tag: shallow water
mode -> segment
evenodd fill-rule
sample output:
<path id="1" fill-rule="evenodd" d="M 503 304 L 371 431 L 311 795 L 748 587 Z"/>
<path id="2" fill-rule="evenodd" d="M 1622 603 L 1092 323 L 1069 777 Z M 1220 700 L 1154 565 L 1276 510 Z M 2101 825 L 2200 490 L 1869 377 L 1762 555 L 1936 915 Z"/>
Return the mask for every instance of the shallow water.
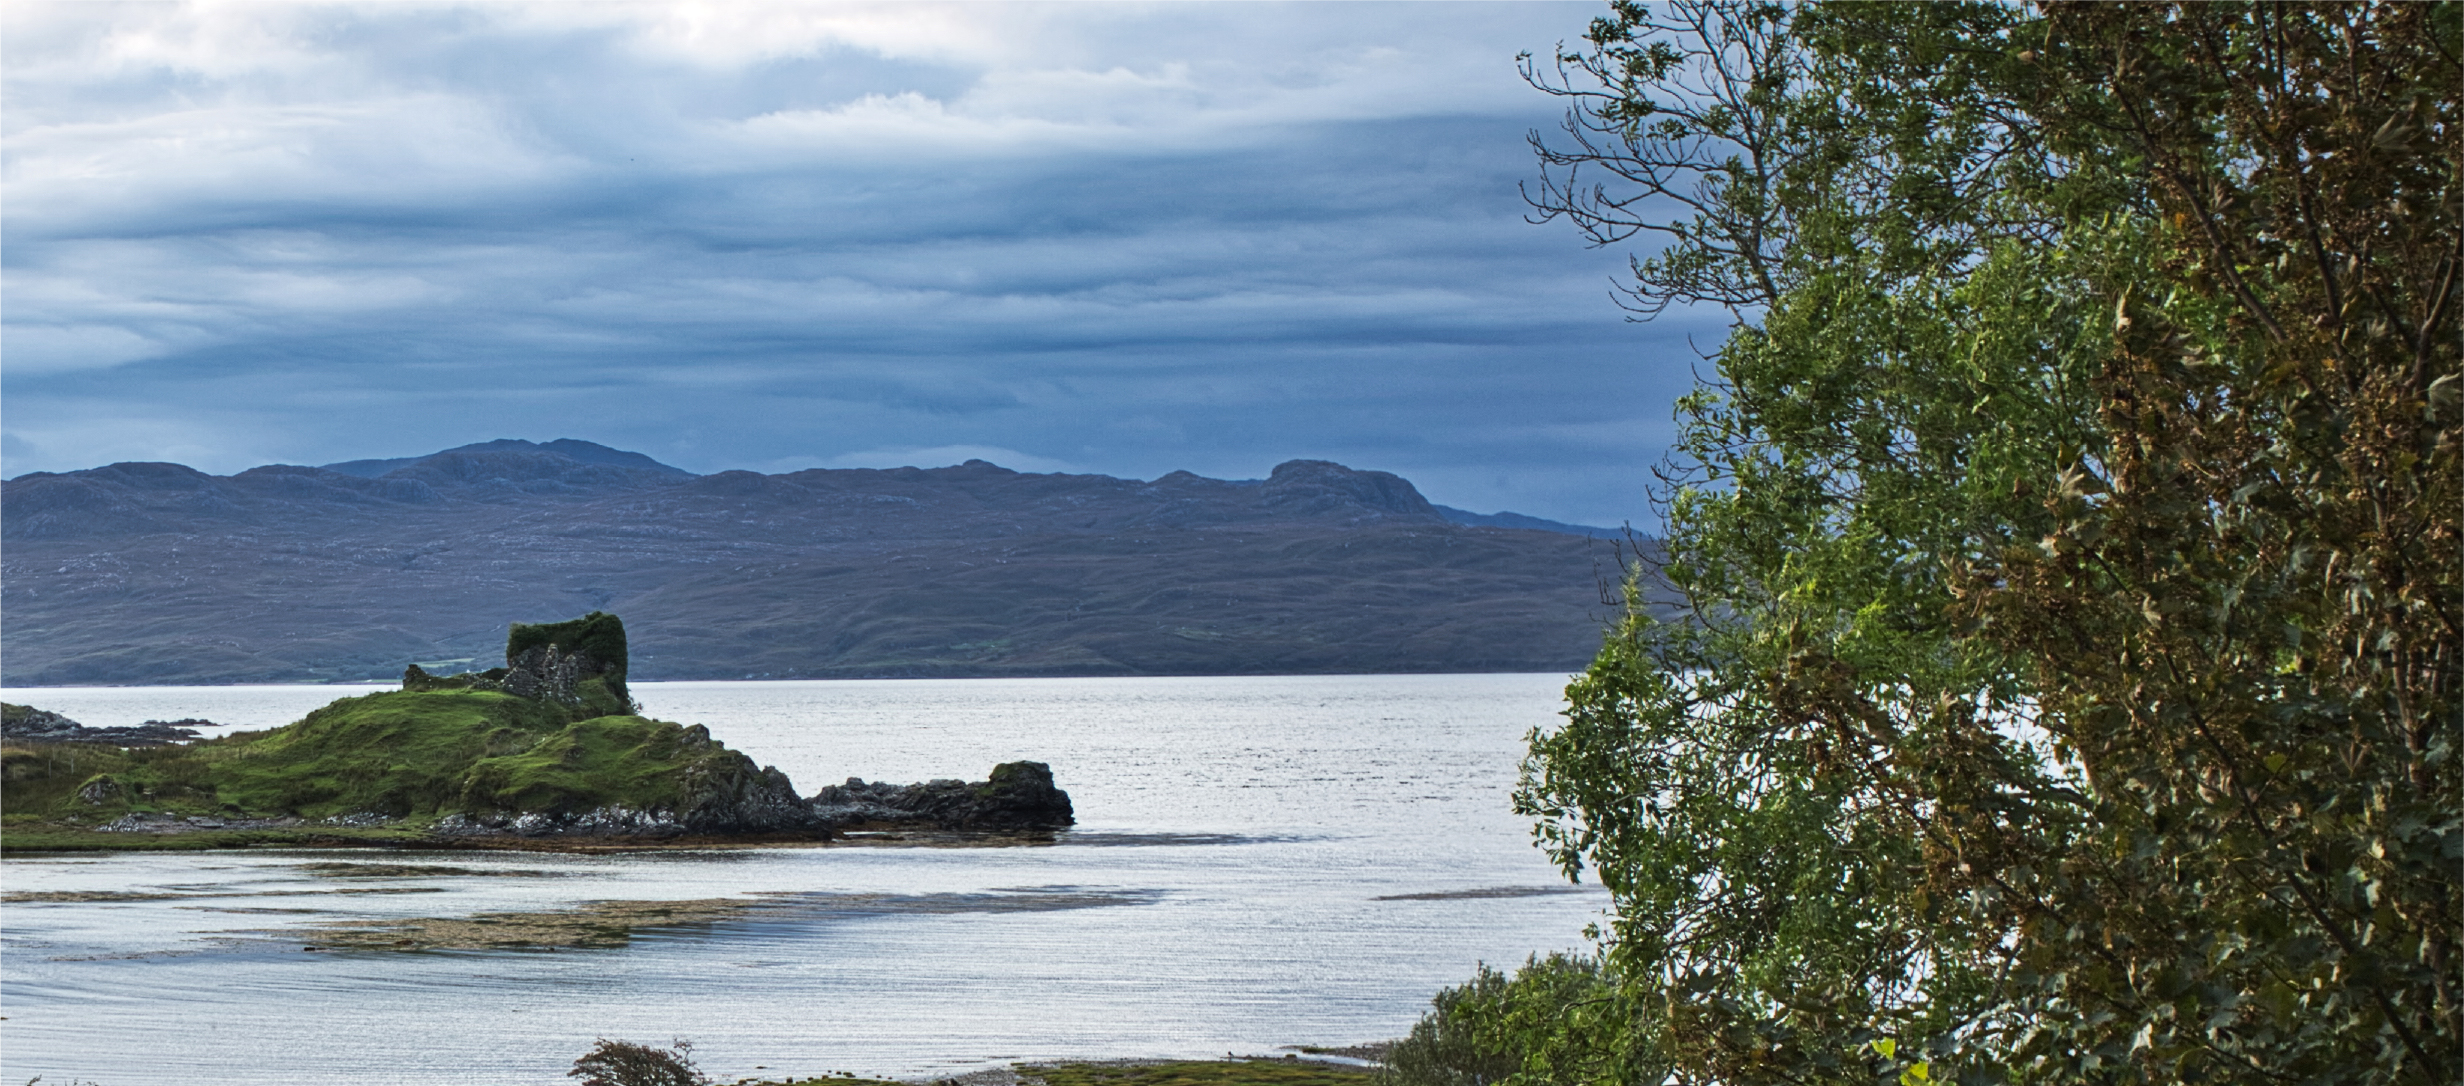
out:
<path id="1" fill-rule="evenodd" d="M 648 715 L 709 726 L 715 737 L 789 773 L 806 793 L 852 775 L 894 781 L 981 776 L 1000 760 L 1043 759 L 1075 801 L 1080 825 L 1050 846 L 1001 848 L 839 847 L 592 856 L 272 850 L 194 855 L 11 859 L 2 871 L 8 893 L 98 891 L 158 895 L 141 901 L 8 903 L 0 919 L 0 1081 L 87 1079 L 104 1086 L 192 1083 L 554 1083 L 596 1036 L 660 1042 L 686 1036 L 714 1078 L 837 1071 L 916 1078 L 1041 1057 L 1215 1056 L 1397 1037 L 1437 987 L 1535 952 L 1579 947 L 1605 896 L 1564 885 L 1507 805 L 1525 732 L 1554 721 L 1563 675 L 1470 675 L 637 684 Z M 751 897 L 778 905 L 719 922 L 645 931 L 619 950 L 305 953 L 299 929 L 322 921 L 554 908 L 587 900 Z M 0 691 L 98 727 L 196 715 L 239 727 L 269 727 L 350 690 L 263 687 Z M 441 864 L 498 874 L 357 878 L 308 865 L 332 862 Z"/>

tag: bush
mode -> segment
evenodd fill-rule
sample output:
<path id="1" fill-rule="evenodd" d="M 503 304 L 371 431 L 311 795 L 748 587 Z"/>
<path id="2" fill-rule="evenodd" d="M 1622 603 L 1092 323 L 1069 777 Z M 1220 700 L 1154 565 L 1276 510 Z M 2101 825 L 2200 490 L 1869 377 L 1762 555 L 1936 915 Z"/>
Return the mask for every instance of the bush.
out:
<path id="1" fill-rule="evenodd" d="M 1433 1007 L 1389 1053 L 1380 1076 L 1381 1086 L 1490 1086 L 1521 1074 L 1536 1082 L 1571 1081 L 1560 1058 L 1567 1038 L 1580 1033 L 1591 1016 L 1577 1013 L 1587 1005 L 1599 1003 L 1609 995 L 1597 959 L 1559 954 L 1529 960 L 1511 978 L 1482 964 L 1466 985 L 1441 990 L 1432 1000 Z"/>
<path id="2" fill-rule="evenodd" d="M 1432 1000 L 1433 1007 L 1389 1053 L 1381 1079 L 1384 1086 L 1489 1086 L 1521 1070 L 1521 1058 L 1496 1032 L 1497 1009 L 1502 1003 L 1509 979 L 1482 963 L 1472 981 L 1460 987 L 1441 989 Z"/>
<path id="3" fill-rule="evenodd" d="M 678 1038 L 670 1049 L 599 1038 L 590 1052 L 577 1059 L 567 1076 L 583 1079 L 581 1086 L 708 1086 L 710 1080 L 696 1068 L 689 1056 L 692 1043 Z"/>

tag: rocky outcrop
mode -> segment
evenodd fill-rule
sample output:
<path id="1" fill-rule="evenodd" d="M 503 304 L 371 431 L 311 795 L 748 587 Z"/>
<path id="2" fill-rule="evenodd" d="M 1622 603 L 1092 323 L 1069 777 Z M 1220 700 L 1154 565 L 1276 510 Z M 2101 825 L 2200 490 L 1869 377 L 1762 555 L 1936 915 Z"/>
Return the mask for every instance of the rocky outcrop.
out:
<path id="1" fill-rule="evenodd" d="M 212 722 L 198 718 L 167 722 L 150 720 L 139 725 L 103 728 L 88 727 L 57 713 L 23 705 L 0 703 L 0 739 L 24 742 L 105 744 L 124 747 L 159 746 L 196 740 L 201 737 L 196 728 L 217 726 Z"/>
<path id="2" fill-rule="evenodd" d="M 798 798 L 787 776 L 771 766 L 754 770 L 746 759 L 742 766 L 703 772 L 690 783 L 690 797 L 677 808 L 638 809 L 615 804 L 576 812 L 539 811 L 449 815 L 432 826 L 430 831 L 444 836 L 599 837 L 652 837 L 827 834 L 850 829 L 917 829 L 964 832 L 1031 832 L 1063 829 L 1075 823 L 1071 802 L 1043 762 L 1021 761 L 996 766 L 985 782 L 944 779 L 906 786 L 851 778 L 843 785 L 827 787 L 810 799 Z"/>
<path id="3" fill-rule="evenodd" d="M 596 612 L 567 623 L 511 626 L 503 669 L 436 677 L 413 665 L 405 671 L 403 690 L 340 699 L 278 730 L 229 736 L 199 746 L 137 755 L 69 757 L 38 747 L 13 747 L 0 762 L 6 797 L 37 796 L 41 814 L 116 832 L 179 833 L 208 829 L 383 825 L 393 831 L 453 837 L 826 840 L 839 830 L 885 828 L 984 833 L 1051 831 L 1073 824 L 1072 804 L 1044 763 L 1023 761 L 996 766 L 984 781 L 937 780 L 913 785 L 869 784 L 857 778 L 812 798 L 801 797 L 787 775 L 715 740 L 707 727 L 649 719 L 636 712 L 624 683 L 627 653 L 623 625 L 615 615 Z M 153 744 L 197 739 L 202 719 L 99 730 L 30 706 L 7 705 L 4 730 L 11 742 Z M 82 776 L 39 788 L 24 787 L 80 768 Z"/>
<path id="4" fill-rule="evenodd" d="M 631 714 L 637 710 L 626 684 L 628 650 L 623 622 L 616 615 L 595 611 L 581 618 L 561 623 L 510 625 L 507 642 L 505 667 L 447 676 L 431 675 L 414 663 L 406 668 L 402 681 L 404 690 L 494 690 L 526 698 L 555 703 L 576 711 L 599 715 Z"/>
<path id="5" fill-rule="evenodd" d="M 1330 461 L 1294 460 L 1277 465 L 1259 490 L 1258 505 L 1288 516 L 1342 516 L 1354 519 L 1405 518 L 1444 522 L 1443 516 L 1407 480 L 1388 472 L 1355 470 Z"/>
<path id="6" fill-rule="evenodd" d="M 1068 794 L 1055 786 L 1049 766 L 1039 761 L 1017 761 L 996 766 L 986 781 L 973 783 L 944 779 L 904 786 L 852 778 L 843 784 L 823 788 L 811 801 L 818 816 L 840 827 L 913 826 L 960 831 L 1058 830 L 1074 824 L 1074 812 Z"/>
<path id="7" fill-rule="evenodd" d="M 1019 761 L 996 766 L 984 782 L 941 780 L 911 785 L 868 783 L 857 777 L 805 800 L 786 775 L 719 746 L 699 724 L 678 731 L 678 750 L 700 753 L 681 770 L 680 799 L 672 805 L 636 806 L 588 799 L 508 804 L 485 796 L 521 791 L 494 779 L 464 786 L 467 809 L 435 822 L 432 831 L 450 836 L 515 835 L 527 837 L 827 834 L 837 829 L 885 826 L 985 832 L 1052 830 L 1073 824 L 1072 805 L 1043 762 Z M 404 672 L 405 691 L 488 690 L 563 706 L 576 718 L 629 714 L 635 711 L 624 682 L 628 654 L 622 621 L 613 614 L 595 612 L 567 623 L 513 625 L 508 633 L 506 667 L 451 676 L 432 676 L 414 664 Z"/>
<path id="8" fill-rule="evenodd" d="M 773 832 L 810 827 L 821 823 L 809 801 L 799 796 L 791 780 L 776 767 L 764 766 L 755 771 L 752 760 L 740 756 L 733 762 L 704 764 L 689 772 L 685 784 L 687 796 L 677 820 L 697 832 Z"/>
<path id="9" fill-rule="evenodd" d="M 611 698 L 623 713 L 635 709 L 626 685 L 629 652 L 623 622 L 613 614 L 595 611 L 576 620 L 548 624 L 512 624 L 508 634 L 503 690 L 518 696 L 581 705 Z"/>
<path id="10" fill-rule="evenodd" d="M 1055 786 L 1049 767 L 1037 761 L 998 765 L 984 782 L 945 779 L 910 785 L 866 782 L 857 777 L 808 799 L 798 798 L 788 778 L 774 767 L 752 770 L 748 759 L 739 771 L 723 769 L 696 777 L 689 799 L 677 808 L 637 809 L 615 804 L 576 812 L 539 811 L 449 815 L 431 826 L 431 832 L 444 836 L 599 837 L 652 837 L 825 834 L 848 829 L 920 829 L 967 832 L 1030 832 L 1064 829 L 1075 822 L 1069 795 Z"/>
<path id="11" fill-rule="evenodd" d="M 584 684 L 609 674 L 605 665 L 587 652 L 566 649 L 553 643 L 534 646 L 510 658 L 500 683 L 506 693 L 529 698 L 578 705 L 588 700 Z M 629 695 L 615 693 L 623 687 L 619 676 L 608 680 L 611 694 L 621 699 L 626 708 L 631 706 Z"/>

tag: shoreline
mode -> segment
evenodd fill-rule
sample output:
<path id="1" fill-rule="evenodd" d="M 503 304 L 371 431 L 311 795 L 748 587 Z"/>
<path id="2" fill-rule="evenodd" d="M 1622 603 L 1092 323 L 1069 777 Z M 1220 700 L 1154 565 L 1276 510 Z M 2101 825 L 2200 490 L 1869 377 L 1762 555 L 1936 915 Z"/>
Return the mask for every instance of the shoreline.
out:
<path id="1" fill-rule="evenodd" d="M 739 834 L 601 835 L 436 834 L 429 831 L 385 826 L 176 826 L 114 830 L 43 822 L 0 827 L 0 857 L 123 852 L 207 851 L 271 848 L 357 848 L 398 851 L 488 851 L 565 853 L 581 855 L 731 849 L 903 847 L 916 848 L 994 848 L 1043 847 L 1059 843 L 1061 831 L 1000 832 L 911 829 L 858 829 Z"/>

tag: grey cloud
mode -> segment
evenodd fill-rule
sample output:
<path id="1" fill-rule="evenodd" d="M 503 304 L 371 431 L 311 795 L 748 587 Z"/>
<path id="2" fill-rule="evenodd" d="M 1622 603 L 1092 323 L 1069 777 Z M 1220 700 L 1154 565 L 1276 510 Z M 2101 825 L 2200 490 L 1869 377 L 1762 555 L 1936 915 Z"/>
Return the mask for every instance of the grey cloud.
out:
<path id="1" fill-rule="evenodd" d="M 120 459 L 177 459 L 211 470 L 408 454 L 499 436 L 587 438 L 702 470 L 994 448 L 1026 461 L 1146 477 L 1181 468 L 1240 478 L 1305 455 L 1406 473 L 1443 503 L 1605 523 L 1646 515 L 1641 488 L 1668 437 L 1667 406 L 1720 325 L 1707 317 L 1626 326 L 1608 300 L 1623 259 L 1521 221 L 1522 131 L 1549 123 L 1553 105 L 1512 83 L 1511 52 L 1579 32 L 1590 6 L 1034 8 L 1015 33 L 1052 48 L 1027 68 L 999 41 L 942 49 L 872 26 L 879 49 L 832 40 L 768 54 L 754 31 L 691 54 L 592 6 L 276 9 L 265 52 L 200 46 L 188 66 L 79 61 L 76 34 L 11 35 L 7 219 L 5 470 L 60 470 Z M 196 126 L 229 125 L 226 142 L 161 158 L 148 142 Z M 1373 86 L 1396 49 L 1417 59 L 1402 87 Z M 911 129 L 863 127 L 910 107 L 928 111 Z M 1108 83 L 1182 87 L 1142 104 Z"/>

